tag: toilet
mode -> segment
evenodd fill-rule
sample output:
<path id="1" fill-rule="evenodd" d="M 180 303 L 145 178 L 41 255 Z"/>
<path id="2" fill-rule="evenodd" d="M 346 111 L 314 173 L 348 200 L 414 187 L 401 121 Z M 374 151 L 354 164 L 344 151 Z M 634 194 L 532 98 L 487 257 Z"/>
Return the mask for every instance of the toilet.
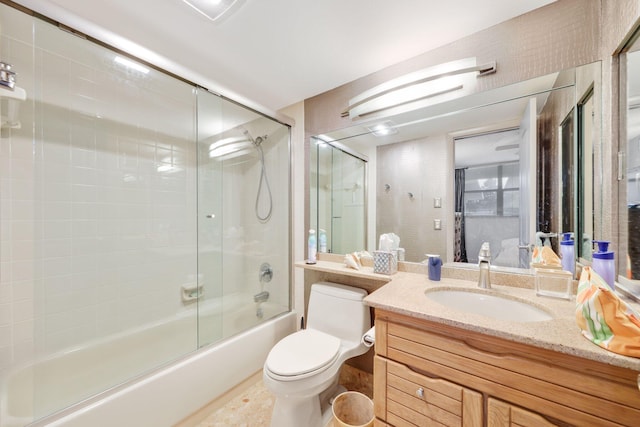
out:
<path id="1" fill-rule="evenodd" d="M 308 305 L 307 328 L 294 333 L 280 340 L 272 349 L 268 355 L 263 370 L 263 380 L 265 385 L 276 397 L 271 423 L 271 427 L 325 427 L 331 416 L 329 401 L 344 389 L 338 385 L 340 369 L 343 363 L 349 358 L 363 354 L 369 350 L 362 342 L 362 336 L 371 326 L 370 309 L 362 302 L 367 292 L 361 289 L 329 282 L 312 284 Z"/>

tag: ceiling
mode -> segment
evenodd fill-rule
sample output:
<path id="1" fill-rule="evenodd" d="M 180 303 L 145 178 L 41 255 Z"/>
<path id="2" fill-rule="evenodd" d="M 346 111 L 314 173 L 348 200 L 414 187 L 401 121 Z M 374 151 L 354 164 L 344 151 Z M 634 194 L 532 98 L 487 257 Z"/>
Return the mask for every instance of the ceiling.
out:
<path id="1" fill-rule="evenodd" d="M 21 4 L 51 18 L 130 53 L 144 60 L 256 109 L 267 112 L 277 110 L 471 34 L 550 3 L 555 0 L 452 0 L 397 0 L 393 1 L 371 0 L 245 0 L 228 16 L 213 23 L 180 0 L 112 0 L 99 2 L 82 0 L 16 0 Z"/>

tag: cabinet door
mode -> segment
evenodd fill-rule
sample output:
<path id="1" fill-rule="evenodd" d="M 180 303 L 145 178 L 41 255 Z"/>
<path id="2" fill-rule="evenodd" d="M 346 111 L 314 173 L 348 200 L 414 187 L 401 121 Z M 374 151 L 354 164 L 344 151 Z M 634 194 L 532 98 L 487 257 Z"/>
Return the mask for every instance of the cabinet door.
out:
<path id="1" fill-rule="evenodd" d="M 493 398 L 488 398 L 488 427 L 550 427 L 558 425 L 549 421 L 545 418 L 535 413 Z"/>

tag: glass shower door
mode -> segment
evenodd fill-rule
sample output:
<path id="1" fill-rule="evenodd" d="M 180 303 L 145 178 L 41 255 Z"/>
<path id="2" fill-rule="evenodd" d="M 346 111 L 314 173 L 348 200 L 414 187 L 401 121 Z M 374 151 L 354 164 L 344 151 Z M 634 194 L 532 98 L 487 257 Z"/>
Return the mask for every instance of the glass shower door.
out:
<path id="1" fill-rule="evenodd" d="M 198 278 L 201 284 L 198 293 L 199 345 L 203 346 L 239 333 L 289 309 L 289 127 L 226 99 L 199 89 L 198 97 Z"/>
<path id="2" fill-rule="evenodd" d="M 1 273 L 3 285 L 20 291 L 17 299 L 4 307 L 13 329 L 20 331 L 0 362 L 0 370 L 12 377 L 5 385 L 0 425 L 11 420 L 23 425 L 106 390 L 195 350 L 197 316 L 182 307 L 178 288 L 196 274 L 195 99 L 194 88 L 187 83 L 124 58 L 122 54 L 76 36 L 46 22 L 3 4 L 0 8 L 0 38 L 4 60 L 12 64 L 27 98 L 20 102 L 18 114 L 0 128 L 0 224 L 3 243 Z M 21 248 L 8 252 L 6 247 Z"/>
<path id="3" fill-rule="evenodd" d="M 223 249 L 222 245 L 223 223 L 222 209 L 223 205 L 223 176 L 222 163 L 209 156 L 212 135 L 221 134 L 224 127 L 223 120 L 223 100 L 199 87 L 197 101 L 197 110 L 198 132 L 197 142 L 198 164 L 198 206 L 197 210 L 198 224 L 198 288 L 194 290 L 194 304 L 198 309 L 198 342 L 200 346 L 215 342 L 223 338 L 222 330 L 223 262 Z"/>

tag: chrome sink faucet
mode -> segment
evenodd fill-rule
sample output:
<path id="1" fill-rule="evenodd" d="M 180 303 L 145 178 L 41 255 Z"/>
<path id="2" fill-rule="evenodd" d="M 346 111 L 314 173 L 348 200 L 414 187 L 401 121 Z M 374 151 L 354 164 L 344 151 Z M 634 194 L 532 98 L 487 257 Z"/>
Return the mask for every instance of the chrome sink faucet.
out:
<path id="1" fill-rule="evenodd" d="M 484 242 L 481 247 L 479 254 L 479 275 L 478 288 L 489 289 L 491 288 L 490 277 L 490 264 L 491 258 L 490 247 L 488 242 Z"/>

